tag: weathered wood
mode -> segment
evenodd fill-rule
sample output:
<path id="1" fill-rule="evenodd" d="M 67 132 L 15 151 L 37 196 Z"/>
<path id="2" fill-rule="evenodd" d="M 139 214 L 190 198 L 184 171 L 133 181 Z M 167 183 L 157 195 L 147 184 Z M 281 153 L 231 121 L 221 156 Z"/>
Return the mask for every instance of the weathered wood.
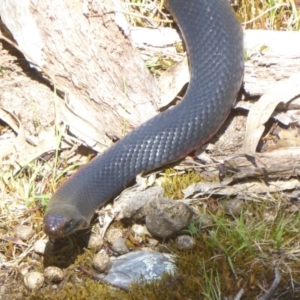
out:
<path id="1" fill-rule="evenodd" d="M 246 30 L 244 33 L 245 55 L 245 68 L 244 87 L 249 96 L 260 96 L 268 91 L 281 80 L 286 79 L 300 71 L 300 32 L 296 32 L 256 30 Z M 174 68 L 164 73 L 159 79 L 159 85 L 162 90 L 161 99 L 162 97 L 162 107 L 172 99 L 173 92 L 180 91 L 183 85 L 189 81 L 188 63 L 185 60 L 174 73 Z M 148 35 L 151 31 L 150 37 L 155 33 L 158 40 L 163 40 L 163 36 L 166 34 L 164 28 L 159 30 L 155 29 L 149 29 L 145 30 L 145 34 L 133 35 L 133 41 L 137 44 L 143 43 L 146 48 L 149 43 Z M 177 42 L 178 38 L 173 33 L 173 43 Z M 178 82 L 178 69 L 180 73 L 180 82 Z M 163 51 L 160 47 L 157 51 Z M 170 98 L 167 97 L 170 93 Z"/>
<path id="2" fill-rule="evenodd" d="M 252 96 L 263 94 L 272 88 L 272 85 L 281 80 L 288 78 L 292 75 L 300 71 L 300 32 L 267 31 L 259 30 L 247 30 L 245 33 L 245 57 L 246 55 L 244 84 L 245 90 Z"/>
<path id="3" fill-rule="evenodd" d="M 234 172 L 233 179 L 257 178 L 284 178 L 294 176 L 298 176 L 300 173 L 300 147 L 291 147 L 289 148 L 282 148 L 267 152 L 257 153 L 255 158 L 249 158 L 244 155 L 236 155 L 230 158 L 225 161 L 225 165 L 230 171 Z"/>
<path id="4" fill-rule="evenodd" d="M 115 24 L 112 2 L 108 0 L 96 1 L 62 1 L 58 0 L 32 1 L 22 1 L 22 5 L 18 0 L 2 0 L 0 4 L 0 13 L 3 22 L 11 32 L 21 48 L 26 47 L 26 53 L 55 78 L 55 85 L 66 93 L 68 110 L 84 121 L 77 127 L 80 131 L 88 123 L 89 128 L 113 138 L 119 138 L 146 120 L 156 114 L 156 108 L 155 101 L 158 97 L 158 91 L 155 84 L 139 54 L 131 45 L 129 40 Z M 74 126 L 79 125 L 71 116 L 68 123 Z M 28 41 L 32 41 L 36 48 L 28 47 Z M 103 144 L 103 140 L 97 141 Z"/>

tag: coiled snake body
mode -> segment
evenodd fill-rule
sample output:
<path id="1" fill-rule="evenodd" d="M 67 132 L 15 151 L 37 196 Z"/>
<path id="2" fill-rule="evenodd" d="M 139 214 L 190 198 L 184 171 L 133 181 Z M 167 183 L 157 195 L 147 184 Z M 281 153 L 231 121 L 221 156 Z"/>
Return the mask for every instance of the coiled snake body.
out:
<path id="1" fill-rule="evenodd" d="M 177 106 L 158 115 L 142 125 L 118 142 L 112 147 L 83 167 L 69 179 L 55 192 L 50 201 L 44 219 L 43 229 L 46 234 L 55 238 L 61 238 L 79 229 L 87 227 L 96 209 L 118 194 L 142 172 L 146 172 L 182 158 L 209 139 L 218 129 L 227 117 L 240 87 L 243 75 L 243 40 L 241 28 L 227 0 L 168 0 L 167 7 L 175 19 L 183 34 L 189 57 L 191 78 L 185 97 Z"/>

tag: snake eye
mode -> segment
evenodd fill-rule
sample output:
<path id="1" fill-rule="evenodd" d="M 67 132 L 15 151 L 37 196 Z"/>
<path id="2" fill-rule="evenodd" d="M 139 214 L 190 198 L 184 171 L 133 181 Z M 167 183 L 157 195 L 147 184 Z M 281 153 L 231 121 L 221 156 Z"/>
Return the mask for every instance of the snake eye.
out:
<path id="1" fill-rule="evenodd" d="M 74 227 L 75 223 L 73 219 L 71 219 L 71 220 L 65 223 L 64 229 L 66 233 L 69 233 L 74 230 Z"/>
<path id="2" fill-rule="evenodd" d="M 74 219 L 69 219 L 65 224 L 63 228 L 64 234 L 64 235 L 68 235 L 71 234 L 76 231 L 84 228 L 88 227 L 89 223 L 87 223 L 83 220 L 79 219 L 80 220 Z"/>

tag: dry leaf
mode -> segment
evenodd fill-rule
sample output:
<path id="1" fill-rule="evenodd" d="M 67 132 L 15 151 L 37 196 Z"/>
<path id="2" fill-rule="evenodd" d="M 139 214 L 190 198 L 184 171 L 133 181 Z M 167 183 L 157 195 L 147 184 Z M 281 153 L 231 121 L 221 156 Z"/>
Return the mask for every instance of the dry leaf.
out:
<path id="1" fill-rule="evenodd" d="M 285 80 L 283 80 L 277 84 L 268 92 L 263 95 L 252 107 L 249 113 L 246 126 L 246 131 L 244 143 L 243 147 L 244 149 L 244 153 L 250 156 L 255 156 L 256 149 L 259 141 L 265 129 L 264 125 L 269 119 L 273 113 L 275 109 L 279 103 L 286 103 L 290 101 L 295 97 L 300 94 L 300 73 L 298 73 Z"/>
<path id="2" fill-rule="evenodd" d="M 66 123 L 70 126 L 70 131 L 76 136 L 80 137 L 80 139 L 84 141 L 87 145 L 96 151 L 101 153 L 107 149 L 112 143 L 112 142 L 107 136 L 104 132 L 101 132 L 91 124 L 88 120 L 83 118 L 75 113 L 76 110 L 72 109 L 66 102 L 62 112 L 66 119 Z"/>
<path id="3" fill-rule="evenodd" d="M 173 101 L 180 91 L 181 91 L 185 84 L 189 82 L 190 76 L 187 56 L 182 61 L 177 64 L 172 68 L 165 72 L 161 75 L 158 81 L 158 86 L 161 93 L 160 98 L 159 108 L 165 107 L 172 101 Z"/>

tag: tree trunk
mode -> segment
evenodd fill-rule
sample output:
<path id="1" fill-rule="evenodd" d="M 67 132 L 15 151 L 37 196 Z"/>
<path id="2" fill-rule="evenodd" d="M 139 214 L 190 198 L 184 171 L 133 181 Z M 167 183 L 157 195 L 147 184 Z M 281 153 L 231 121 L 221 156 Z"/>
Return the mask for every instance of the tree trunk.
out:
<path id="1" fill-rule="evenodd" d="M 65 92 L 67 109 L 67 123 L 73 127 L 77 127 L 75 131 L 89 131 L 93 142 L 106 143 L 105 139 L 106 135 L 112 138 L 120 138 L 137 126 L 156 114 L 156 107 L 155 102 L 158 97 L 158 91 L 153 79 L 137 51 L 133 49 L 129 40 L 117 26 L 114 19 L 115 15 L 113 3 L 109 0 L 93 1 L 68 1 L 52 0 L 34 1 L 2 0 L 0 4 L 0 12 L 2 21 L 11 32 L 21 49 L 27 49 L 23 52 L 36 62 L 54 78 L 55 87 Z M 88 130 L 82 127 L 86 125 L 88 121 Z"/>

